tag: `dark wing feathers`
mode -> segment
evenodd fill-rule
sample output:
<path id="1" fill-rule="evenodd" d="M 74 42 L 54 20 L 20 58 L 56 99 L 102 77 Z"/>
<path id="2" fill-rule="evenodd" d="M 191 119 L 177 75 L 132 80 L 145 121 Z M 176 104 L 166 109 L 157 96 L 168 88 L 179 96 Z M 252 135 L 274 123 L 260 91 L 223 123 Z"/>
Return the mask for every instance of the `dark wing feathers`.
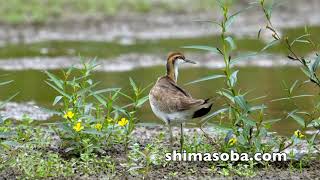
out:
<path id="1" fill-rule="evenodd" d="M 201 117 L 205 115 L 210 112 L 211 108 L 213 104 L 210 104 L 209 107 L 205 107 L 198 110 L 194 112 L 193 116 L 192 117 L 192 118 L 196 118 Z"/>

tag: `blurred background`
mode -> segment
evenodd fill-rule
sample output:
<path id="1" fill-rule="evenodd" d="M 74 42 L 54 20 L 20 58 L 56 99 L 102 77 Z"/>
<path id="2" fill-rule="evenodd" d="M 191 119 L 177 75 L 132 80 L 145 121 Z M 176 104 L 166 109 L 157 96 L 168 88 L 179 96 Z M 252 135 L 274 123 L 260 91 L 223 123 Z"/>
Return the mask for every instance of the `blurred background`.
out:
<path id="1" fill-rule="evenodd" d="M 57 93 L 45 84 L 46 76 L 42 70 L 49 70 L 55 73 L 74 64 L 79 64 L 79 56 L 89 59 L 97 58 L 100 65 L 94 75 L 95 80 L 101 81 L 100 87 L 120 87 L 127 91 L 130 85 L 128 78 L 132 77 L 143 87 L 155 82 L 157 78 L 165 73 L 164 66 L 167 54 L 171 51 L 180 51 L 185 53 L 188 58 L 199 62 L 194 66 L 187 66 L 181 70 L 178 83 L 182 85 L 190 81 L 212 74 L 219 74 L 223 65 L 221 57 L 205 52 L 184 49 L 180 47 L 190 45 L 207 45 L 214 46 L 218 45 L 219 33 L 220 29 L 211 22 L 202 22 L 212 20 L 219 21 L 221 14 L 214 0 L 89 0 L 14 0 L 8 1 L 0 0 L 0 80 L 14 80 L 13 84 L 0 89 L 0 101 L 17 92 L 21 92 L 0 113 L 16 119 L 21 119 L 25 114 L 37 120 L 47 120 L 51 118 L 51 114 L 43 111 L 39 107 L 51 107 L 52 102 Z M 250 92 L 249 97 L 268 96 L 261 101 L 269 106 L 267 111 L 270 119 L 282 118 L 295 108 L 284 101 L 271 103 L 272 99 L 285 97 L 284 82 L 290 85 L 297 79 L 303 81 L 305 79 L 297 64 L 288 60 L 285 48 L 280 45 L 239 64 L 239 88 Z M 281 35 L 294 38 L 303 34 L 305 26 L 308 26 L 315 42 L 319 42 L 320 24 L 320 0 L 290 0 L 285 1 L 275 0 L 279 5 L 274 8 L 272 18 L 275 27 L 279 30 Z M 239 53 L 260 51 L 272 38 L 264 29 L 266 24 L 260 7 L 253 7 L 239 15 L 232 25 L 229 33 L 236 39 L 236 45 Z M 223 80 L 214 80 L 184 87 L 196 97 L 201 98 L 216 95 L 216 91 L 224 86 Z M 283 119 L 272 128 L 285 135 L 298 127 L 289 119 Z M 161 123 L 151 112 L 148 103 L 141 114 L 141 121 L 148 123 Z M 236 12 L 247 7 L 250 1 L 246 0 L 236 0 L 231 12 Z M 307 110 L 314 103 L 311 97 L 296 102 Z M 310 56 L 314 52 L 302 44 L 297 50 L 303 56 Z M 295 93 L 314 94 L 314 87 L 306 86 Z M 260 38 L 257 37 L 260 29 L 262 29 Z M 219 109 L 219 102 L 214 109 Z"/>

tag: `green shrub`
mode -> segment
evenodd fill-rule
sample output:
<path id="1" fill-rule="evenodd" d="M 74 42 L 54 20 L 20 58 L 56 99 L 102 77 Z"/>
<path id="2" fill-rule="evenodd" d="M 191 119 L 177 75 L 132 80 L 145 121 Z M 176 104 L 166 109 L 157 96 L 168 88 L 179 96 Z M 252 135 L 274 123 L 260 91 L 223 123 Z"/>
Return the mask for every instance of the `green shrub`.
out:
<path id="1" fill-rule="evenodd" d="M 94 60 L 83 64 L 81 69 L 71 68 L 63 72 L 63 78 L 61 79 L 47 71 L 46 73 L 49 78 L 46 82 L 49 86 L 53 88 L 60 94 L 55 99 L 53 105 L 59 106 L 58 113 L 63 119 L 59 122 L 54 124 L 53 128 L 62 140 L 62 147 L 66 152 L 73 151 L 76 153 L 93 152 L 104 152 L 103 148 L 114 143 L 124 143 L 127 151 L 130 136 L 138 120 L 136 117 L 136 111 L 148 100 L 147 96 L 140 98 L 145 89 L 139 89 L 130 77 L 130 82 L 132 86 L 134 93 L 132 97 L 123 93 L 120 88 L 110 88 L 95 90 L 96 86 L 100 83 L 94 81 L 91 77 L 92 72 L 97 66 L 96 61 Z M 120 95 L 125 97 L 131 101 L 130 104 L 123 106 L 116 105 L 116 101 L 120 98 Z M 62 101 L 62 106 L 58 103 Z"/>

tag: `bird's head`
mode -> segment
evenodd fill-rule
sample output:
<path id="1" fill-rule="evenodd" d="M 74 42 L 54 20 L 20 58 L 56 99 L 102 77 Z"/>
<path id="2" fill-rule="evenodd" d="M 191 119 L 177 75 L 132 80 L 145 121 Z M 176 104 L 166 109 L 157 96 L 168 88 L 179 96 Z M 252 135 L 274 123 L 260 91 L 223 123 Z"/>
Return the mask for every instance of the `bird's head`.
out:
<path id="1" fill-rule="evenodd" d="M 167 74 L 172 80 L 177 81 L 178 75 L 178 69 L 180 64 L 188 63 L 195 64 L 197 63 L 193 61 L 185 58 L 185 57 L 182 53 L 178 52 L 171 52 L 173 53 L 169 53 L 167 60 Z"/>

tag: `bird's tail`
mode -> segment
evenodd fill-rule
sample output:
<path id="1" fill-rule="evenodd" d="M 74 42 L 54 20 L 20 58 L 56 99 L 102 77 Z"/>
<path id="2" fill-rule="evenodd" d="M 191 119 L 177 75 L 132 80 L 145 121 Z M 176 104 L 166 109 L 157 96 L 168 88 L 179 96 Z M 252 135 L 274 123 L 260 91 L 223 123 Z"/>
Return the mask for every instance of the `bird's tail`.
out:
<path id="1" fill-rule="evenodd" d="M 210 97 L 212 98 L 208 98 L 204 101 L 203 105 L 201 105 L 199 109 L 195 111 L 192 118 L 196 118 L 201 117 L 205 115 L 210 112 L 212 106 L 214 101 L 218 98 L 216 97 Z"/>

